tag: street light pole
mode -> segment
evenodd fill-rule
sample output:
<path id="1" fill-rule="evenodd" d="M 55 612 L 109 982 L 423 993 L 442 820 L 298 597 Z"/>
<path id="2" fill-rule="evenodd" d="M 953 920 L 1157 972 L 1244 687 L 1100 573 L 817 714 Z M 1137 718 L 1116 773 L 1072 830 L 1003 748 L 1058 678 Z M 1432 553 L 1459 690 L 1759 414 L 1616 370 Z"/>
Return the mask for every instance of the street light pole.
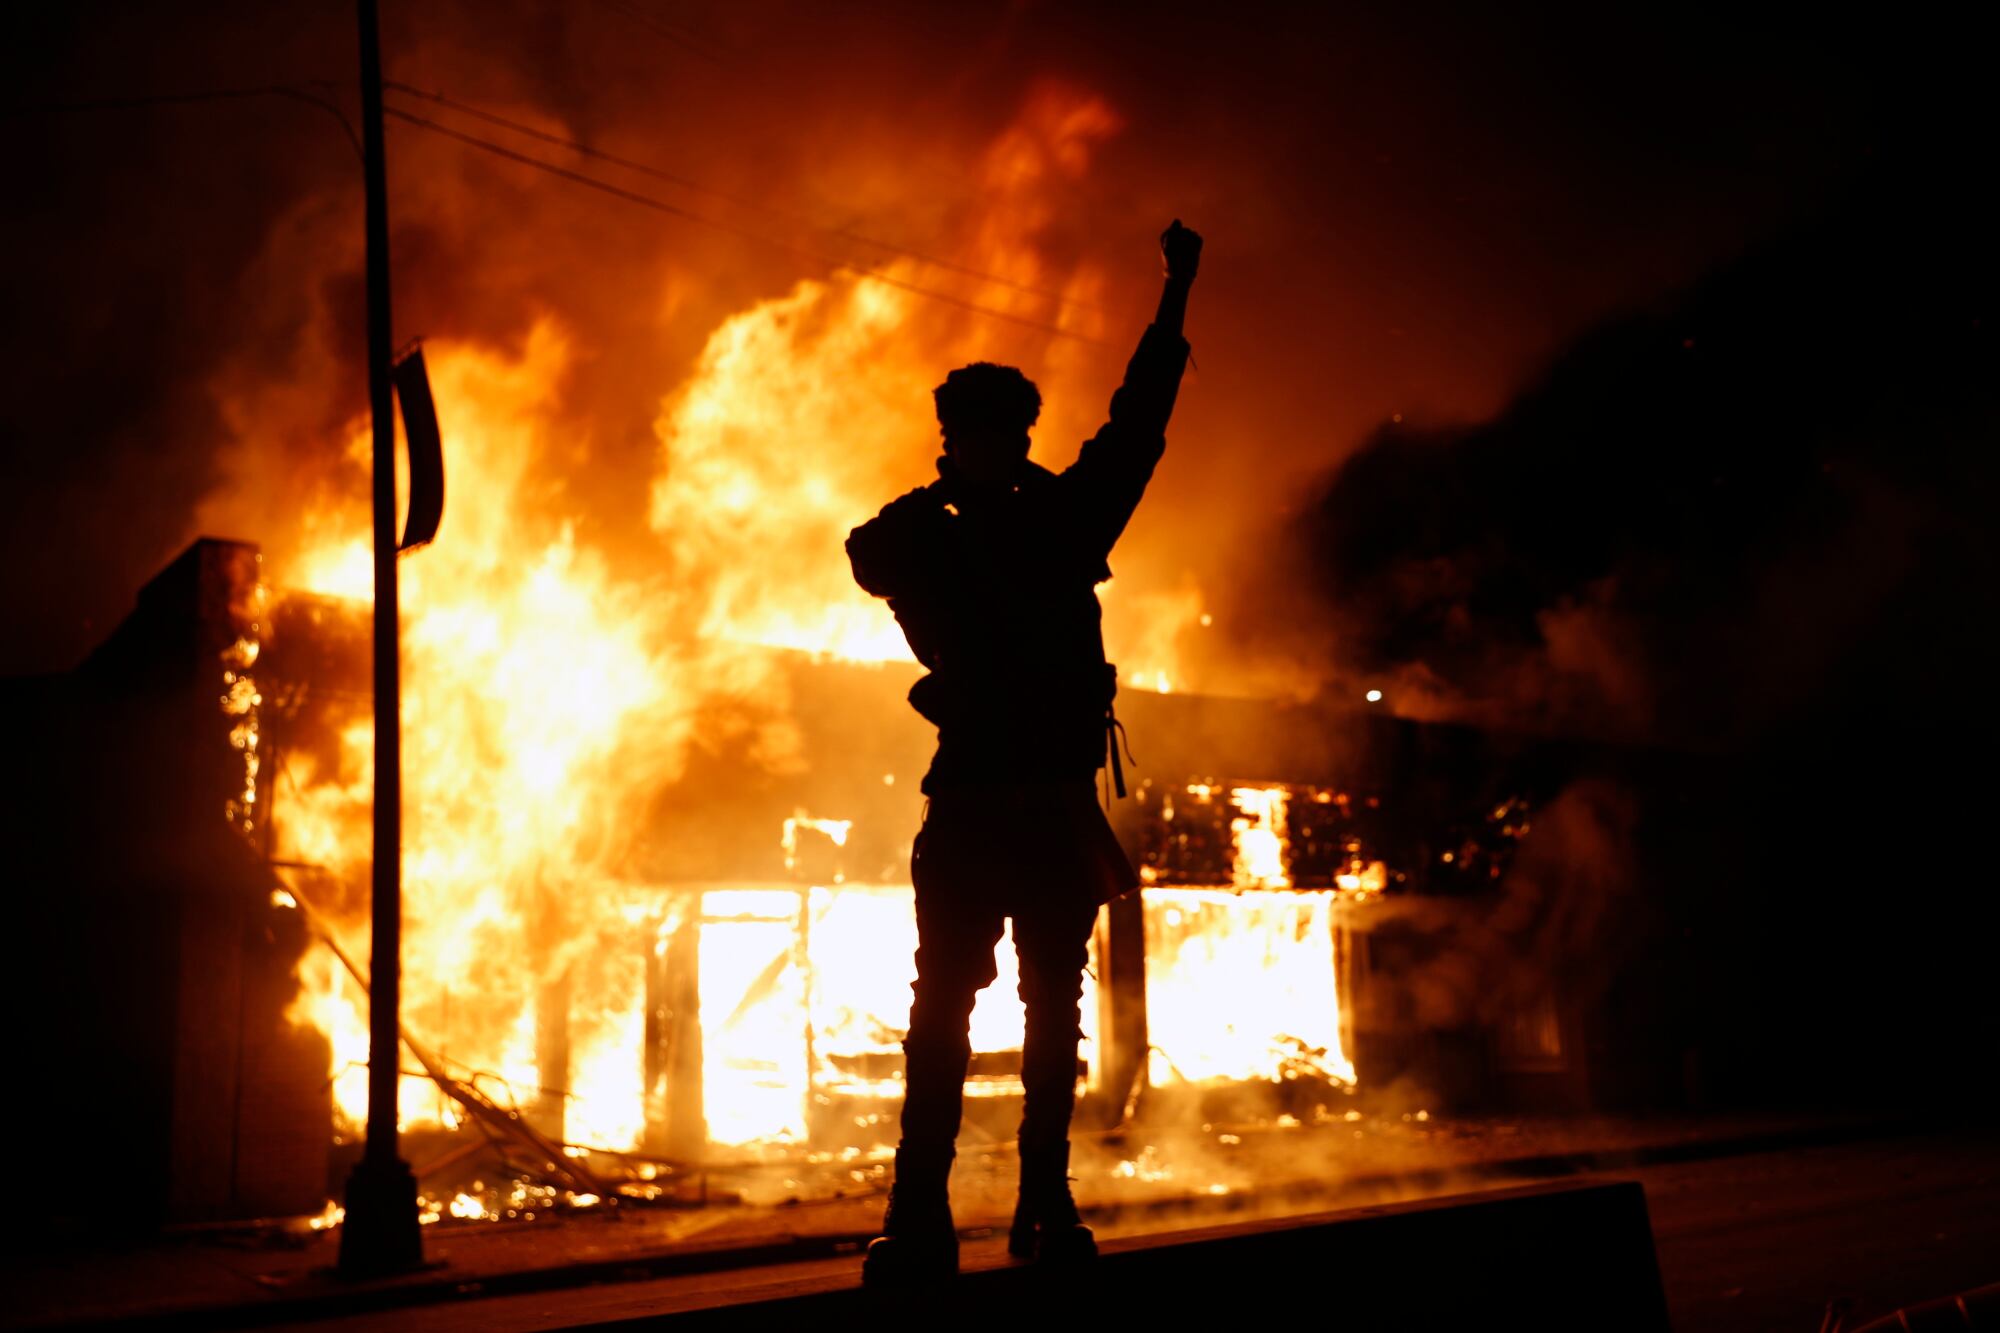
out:
<path id="1" fill-rule="evenodd" d="M 397 1104 L 400 1059 L 399 1042 L 401 897 L 399 678 L 394 403 L 391 369 L 392 339 L 380 52 L 376 0 L 358 0 L 362 124 L 364 147 L 368 379 L 373 432 L 372 468 L 374 561 L 373 656 L 374 770 L 368 1115 L 364 1155 L 348 1177 L 339 1270 L 348 1277 L 367 1277 L 407 1271 L 423 1264 L 414 1178 L 398 1151 Z"/>

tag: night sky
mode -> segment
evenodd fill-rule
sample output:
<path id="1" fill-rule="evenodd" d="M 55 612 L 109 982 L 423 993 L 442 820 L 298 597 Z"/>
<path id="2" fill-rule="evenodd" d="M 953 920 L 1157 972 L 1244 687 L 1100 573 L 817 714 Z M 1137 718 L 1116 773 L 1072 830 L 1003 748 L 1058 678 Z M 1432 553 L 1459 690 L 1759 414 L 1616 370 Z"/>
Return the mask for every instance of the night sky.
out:
<path id="1" fill-rule="evenodd" d="M 1211 237 L 1191 324 L 1198 363 L 1155 494 L 1122 548 L 1149 563 L 1173 549 L 1231 615 L 1242 644 L 1266 641 L 1260 602 L 1228 589 L 1267 582 L 1273 560 L 1307 560 L 1345 646 L 1287 643 L 1282 652 L 1340 656 L 1342 673 L 1441 672 L 1443 694 L 1479 693 L 1452 675 L 1623 558 L 1594 547 L 1440 643 L 1426 643 L 1319 524 L 1323 515 L 1359 531 L 1411 485 L 1384 474 L 1380 501 L 1329 470 L 1394 423 L 1454 438 L 1501 414 L 1587 331 L 1631 311 L 1672 309 L 1690 283 L 1849 206 L 1892 166 L 1931 182 L 1916 211 L 1957 207 L 1931 171 L 1970 173 L 1970 39 L 1912 11 L 1843 28 L 1823 10 L 1771 16 L 1399 6 L 1377 16 L 1299 9 L 888 5 L 805 7 L 630 3 L 462 5 L 419 0 L 384 7 L 388 76 L 598 144 L 731 197 L 653 189 L 772 238 L 844 228 L 928 253 L 948 252 L 973 206 L 968 163 L 1043 88 L 1100 98 L 1121 126 L 1053 206 L 1038 242 L 1047 273 L 1096 263 L 1108 276 L 1106 341 L 1082 382 L 1106 390 L 1151 298 L 1153 232 L 1179 214 Z M 57 671 L 77 661 L 125 611 L 137 587 L 219 513 L 268 530 L 219 533 L 269 542 L 284 518 L 214 503 L 247 453 L 273 476 L 326 480 L 339 429 L 361 410 L 358 170 L 342 129 L 323 108 L 273 96 L 69 110 L 79 103 L 284 85 L 354 108 L 351 13 L 334 5 L 74 6 L 13 18 L 7 53 L 14 163 L 5 211 L 8 265 L 3 671 Z M 557 475 L 608 550 L 638 550 L 645 524 L 628 478 L 650 457 L 657 409 L 720 318 L 827 269 L 794 251 L 633 208 L 391 122 L 398 329 L 513 346 L 539 312 L 556 312 L 587 346 L 570 393 L 583 444 Z M 1854 230 L 1821 260 L 1829 293 L 1895 265 Z M 1656 440 L 1647 464 L 1676 487 L 1711 475 L 1712 462 Z M 1644 725 L 1593 696 L 1572 713 L 1594 726 Z M 1537 489 L 1537 506 L 1600 508 L 1600 497 L 1562 487 Z M 1393 565 L 1409 535 L 1394 522 L 1364 564 Z M 245 420 L 246 385 L 258 390 L 284 409 Z M 1488 452 L 1540 447 L 1502 430 Z M 1426 554 L 1453 557 L 1463 526 Z M 1508 542 L 1489 515 L 1482 541 Z"/>

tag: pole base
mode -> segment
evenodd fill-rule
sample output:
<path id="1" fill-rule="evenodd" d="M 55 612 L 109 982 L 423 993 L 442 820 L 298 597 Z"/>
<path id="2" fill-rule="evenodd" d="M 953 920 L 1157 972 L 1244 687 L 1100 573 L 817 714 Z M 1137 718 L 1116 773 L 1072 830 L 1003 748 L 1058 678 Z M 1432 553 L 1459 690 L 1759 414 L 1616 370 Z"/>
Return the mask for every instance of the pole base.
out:
<path id="1" fill-rule="evenodd" d="M 345 1214 L 341 1229 L 338 1271 L 343 1278 L 361 1279 L 388 1276 L 413 1271 L 424 1266 L 414 1177 L 407 1164 L 396 1158 L 381 1162 L 366 1156 L 352 1170 L 346 1186 Z"/>

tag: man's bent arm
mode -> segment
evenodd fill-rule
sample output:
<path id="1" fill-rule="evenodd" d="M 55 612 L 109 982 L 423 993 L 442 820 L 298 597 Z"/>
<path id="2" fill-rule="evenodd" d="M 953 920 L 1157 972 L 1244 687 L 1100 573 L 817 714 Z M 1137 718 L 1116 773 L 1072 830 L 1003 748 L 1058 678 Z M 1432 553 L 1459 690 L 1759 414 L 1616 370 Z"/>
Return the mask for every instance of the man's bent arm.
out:
<path id="1" fill-rule="evenodd" d="M 850 532 L 846 545 L 856 583 L 872 595 L 885 598 L 905 597 L 924 588 L 937 577 L 943 535 L 943 505 L 935 486 L 920 487 L 891 502 L 875 517 Z"/>

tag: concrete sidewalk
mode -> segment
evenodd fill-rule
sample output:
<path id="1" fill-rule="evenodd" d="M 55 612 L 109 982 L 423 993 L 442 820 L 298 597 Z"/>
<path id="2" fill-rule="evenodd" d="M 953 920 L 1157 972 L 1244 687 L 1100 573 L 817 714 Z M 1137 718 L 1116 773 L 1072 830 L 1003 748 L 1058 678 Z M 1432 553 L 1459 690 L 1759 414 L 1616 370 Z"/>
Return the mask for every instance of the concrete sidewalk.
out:
<path id="1" fill-rule="evenodd" d="M 854 1170 L 851 1190 L 689 1210 L 627 1210 L 624 1215 L 572 1216 L 527 1223 L 442 1224 L 425 1230 L 430 1268 L 397 1279 L 349 1284 L 331 1273 L 337 1237 L 290 1228 L 197 1234 L 89 1250 L 45 1251 L 10 1264 L 7 1327 L 253 1327 L 310 1321 L 476 1298 L 827 1260 L 850 1264 L 879 1222 L 882 1169 Z M 1894 1135 L 1910 1127 L 1888 1120 L 1763 1117 L 1452 1122 L 1364 1118 L 1321 1126 L 1206 1127 L 1197 1143 L 1079 1143 L 1076 1187 L 1088 1219 L 1106 1240 L 1227 1222 L 1296 1215 L 1515 1183 Z M 1012 1152 L 963 1155 L 952 1186 L 962 1231 L 975 1247 L 1004 1222 L 1011 1205 Z"/>
<path id="2" fill-rule="evenodd" d="M 719 1283 L 684 1280 L 550 1294 L 540 1300 L 559 1323 L 529 1315 L 532 1328 L 641 1330 L 902 1327 L 1019 1328 L 1046 1320 L 1069 1326 L 1181 1327 L 1234 1320 L 1287 1290 L 1303 1312 L 1316 1305 L 1346 1325 L 1359 1328 L 1464 1328 L 1485 1326 L 1497 1312 L 1533 1310 L 1536 1328 L 1617 1329 L 1624 1333 L 1666 1333 L 1669 1320 L 1642 1187 L 1626 1180 L 1556 1182 L 1449 1195 L 1433 1199 L 1109 1240 L 1094 1263 L 1053 1271 L 983 1251 L 948 1282 L 900 1290 L 863 1289 L 854 1263 L 791 1266 L 788 1270 L 740 1270 Z M 429 1312 L 504 1333 L 520 1328 L 517 1297 Z M 1439 1256 L 1450 1256 L 1450 1281 L 1439 1281 Z M 402 1323 L 416 1312 L 372 1317 Z"/>

